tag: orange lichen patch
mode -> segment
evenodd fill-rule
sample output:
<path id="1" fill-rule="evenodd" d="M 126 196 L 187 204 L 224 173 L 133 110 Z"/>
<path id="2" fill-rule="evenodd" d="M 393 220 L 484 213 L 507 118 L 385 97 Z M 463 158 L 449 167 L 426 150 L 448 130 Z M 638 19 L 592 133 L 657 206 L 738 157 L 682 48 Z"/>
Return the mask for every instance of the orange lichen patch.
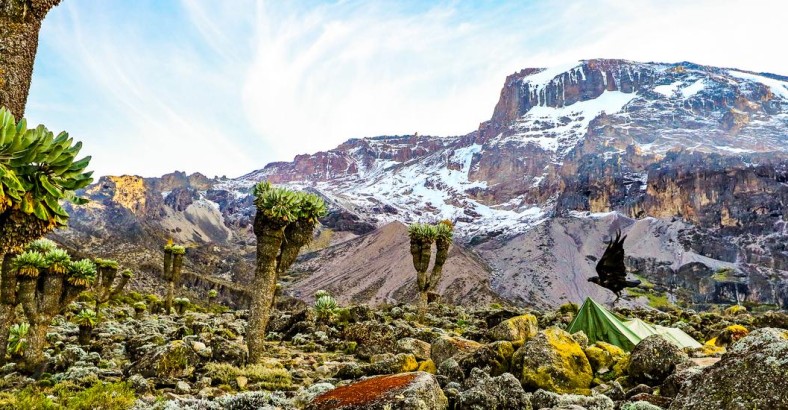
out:
<path id="1" fill-rule="evenodd" d="M 356 383 L 334 389 L 316 397 L 311 404 L 321 409 L 331 409 L 340 408 L 346 406 L 358 406 L 373 403 L 380 399 L 397 393 L 402 390 L 418 377 L 418 373 L 404 373 L 395 375 L 373 377 Z"/>

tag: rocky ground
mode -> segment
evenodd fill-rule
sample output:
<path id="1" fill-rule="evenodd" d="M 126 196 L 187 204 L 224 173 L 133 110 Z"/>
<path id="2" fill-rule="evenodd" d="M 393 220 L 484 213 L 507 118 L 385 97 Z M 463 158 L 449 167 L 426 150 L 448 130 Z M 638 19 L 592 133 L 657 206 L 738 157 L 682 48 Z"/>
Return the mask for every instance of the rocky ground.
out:
<path id="1" fill-rule="evenodd" d="M 782 390 L 788 371 L 788 314 L 777 312 L 750 313 L 736 308 L 709 313 L 683 310 L 620 309 L 618 313 L 662 325 L 678 327 L 702 342 L 712 341 L 696 351 L 682 351 L 655 335 L 642 341 L 630 354 L 606 343 L 589 344 L 584 334 L 564 331 L 578 307 L 569 304 L 556 311 L 536 312 L 496 305 L 472 309 L 433 303 L 422 324 L 411 305 L 395 305 L 372 308 L 362 305 L 319 310 L 292 299 L 281 300 L 267 336 L 268 359 L 262 364 L 249 364 L 244 340 L 247 311 L 230 311 L 220 305 L 202 306 L 188 304 L 180 314 L 166 315 L 157 310 L 156 299 L 130 291 L 106 306 L 88 344 L 78 344 L 79 327 L 69 321 L 76 311 L 93 305 L 88 296 L 75 303 L 66 315 L 57 318 L 48 335 L 49 371 L 36 381 L 17 372 L 14 358 L 0 370 L 0 409 L 303 409 L 689 409 L 788 408 L 788 398 Z"/>

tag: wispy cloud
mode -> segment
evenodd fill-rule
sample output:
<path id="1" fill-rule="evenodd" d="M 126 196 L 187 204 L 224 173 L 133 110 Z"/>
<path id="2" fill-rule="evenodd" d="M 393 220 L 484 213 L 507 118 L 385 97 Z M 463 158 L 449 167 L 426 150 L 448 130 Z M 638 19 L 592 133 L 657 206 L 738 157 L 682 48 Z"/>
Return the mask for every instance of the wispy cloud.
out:
<path id="1" fill-rule="evenodd" d="M 28 111 L 30 119 L 58 130 L 66 129 L 85 142 L 86 151 L 94 155 L 93 167 L 101 174 L 133 173 L 152 176 L 177 169 L 214 174 L 240 175 L 276 160 L 288 160 L 297 154 L 331 148 L 351 137 L 409 133 L 455 135 L 470 132 L 490 116 L 505 76 L 527 66 L 545 66 L 583 58 L 608 57 L 652 61 L 687 61 L 788 74 L 786 55 L 772 49 L 783 23 L 769 2 L 608 0 L 567 2 L 443 2 L 439 3 L 347 1 L 315 2 L 184 0 L 180 2 L 68 0 L 54 10 L 44 23 Z"/>

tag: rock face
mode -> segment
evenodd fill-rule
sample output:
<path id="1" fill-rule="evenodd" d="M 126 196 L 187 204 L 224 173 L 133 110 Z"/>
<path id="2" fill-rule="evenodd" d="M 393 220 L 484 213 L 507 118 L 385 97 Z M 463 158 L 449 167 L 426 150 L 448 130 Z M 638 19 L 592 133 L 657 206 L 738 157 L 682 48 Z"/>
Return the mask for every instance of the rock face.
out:
<path id="1" fill-rule="evenodd" d="M 513 341 L 522 341 L 527 340 L 535 336 L 538 331 L 538 325 L 537 318 L 533 315 L 527 314 L 505 320 L 489 330 L 488 335 L 492 340 Z"/>
<path id="2" fill-rule="evenodd" d="M 685 62 L 670 64 L 595 59 L 548 69 L 528 68 L 507 77 L 491 119 L 466 135 L 446 138 L 410 135 L 352 139 L 329 151 L 297 156 L 292 162 L 276 162 L 234 180 L 176 173 L 157 178 L 104 177 L 84 191 L 92 205 L 70 208 L 72 227 L 54 237 L 76 249 L 118 256 L 125 264 L 157 273 L 160 246 L 170 237 L 194 245 L 185 273 L 202 275 L 194 283 L 200 293 L 215 286 L 226 303 L 240 298 L 228 282 L 248 283 L 255 247 L 249 224 L 255 212 L 249 188 L 262 179 L 317 193 L 328 201 L 331 213 L 321 221 L 325 229 L 316 243 L 329 246 L 370 232 L 389 223 L 450 219 L 456 224 L 456 242 L 474 247 L 484 261 L 466 277 L 455 278 L 444 290 L 456 296 L 489 288 L 510 301 L 542 307 L 582 301 L 582 294 L 606 301 L 610 297 L 587 282 L 594 264 L 587 256 L 599 257 L 603 239 L 617 228 L 637 229 L 626 244 L 642 251 L 628 254 L 627 265 L 667 293 L 693 304 L 754 302 L 788 307 L 788 257 L 784 251 L 786 204 L 788 200 L 788 77 L 703 66 Z M 319 281 L 339 287 L 347 266 L 336 264 L 320 272 L 320 277 L 295 281 L 289 291 L 307 300 Z M 353 300 L 409 299 L 407 285 L 381 291 L 382 285 L 366 282 L 367 290 L 355 289 Z M 347 244 L 343 253 L 369 249 L 368 238 Z"/>
<path id="3" fill-rule="evenodd" d="M 524 387 L 531 390 L 542 389 L 562 393 L 568 393 L 589 394 L 593 373 L 590 365 L 580 345 L 572 339 L 571 335 L 559 328 L 550 328 L 541 332 L 516 351 L 512 359 L 513 373 L 519 377 Z"/>
<path id="4" fill-rule="evenodd" d="M 512 409 L 531 410 L 532 408 L 530 400 L 517 379 L 509 372 L 496 377 L 491 377 L 476 367 L 465 382 L 466 390 L 459 395 L 455 408 L 459 410 L 501 410 Z"/>
<path id="5" fill-rule="evenodd" d="M 674 400 L 670 409 L 739 409 L 745 402 L 748 408 L 788 408 L 788 396 L 785 389 L 785 381 L 788 377 L 788 331 L 784 329 L 766 328 L 754 331 L 733 345 L 720 361 L 689 379 Z"/>
<path id="6" fill-rule="evenodd" d="M 682 350 L 659 335 L 652 335 L 640 341 L 632 351 L 629 359 L 628 374 L 635 382 L 644 383 L 651 386 L 656 386 L 662 383 L 669 375 L 675 371 L 677 366 L 688 363 L 690 358 Z"/>
<path id="7" fill-rule="evenodd" d="M 315 397 L 305 409 L 312 410 L 379 410 L 394 408 L 412 410 L 428 410 L 435 409 L 439 410 L 448 408 L 448 402 L 440 387 L 432 375 L 424 372 L 416 372 L 393 375 L 372 377 L 365 380 L 331 390 Z"/>

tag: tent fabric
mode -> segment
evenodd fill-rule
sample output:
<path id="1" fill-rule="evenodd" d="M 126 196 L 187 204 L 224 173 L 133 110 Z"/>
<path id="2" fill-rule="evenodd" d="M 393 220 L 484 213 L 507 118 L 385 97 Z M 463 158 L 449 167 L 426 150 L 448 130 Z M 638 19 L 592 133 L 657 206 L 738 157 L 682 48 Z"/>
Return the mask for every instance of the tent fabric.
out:
<path id="1" fill-rule="evenodd" d="M 574 319 L 567 329 L 569 333 L 583 331 L 588 337 L 590 343 L 602 341 L 615 345 L 627 351 L 631 351 L 638 342 L 646 337 L 657 334 L 680 348 L 695 348 L 703 346 L 690 336 L 678 328 L 666 327 L 650 324 L 637 318 L 623 321 L 591 298 L 587 298 Z"/>
<path id="2" fill-rule="evenodd" d="M 571 334 L 582 330 L 587 336 L 590 343 L 594 343 L 598 341 L 603 341 L 617 346 L 626 351 L 631 351 L 634 347 L 642 338 L 627 327 L 618 317 L 590 298 L 587 298 L 567 330 Z"/>
<path id="3" fill-rule="evenodd" d="M 680 329 L 671 327 L 665 327 L 657 325 L 655 327 L 660 334 L 664 336 L 669 335 L 672 339 L 676 341 L 677 346 L 684 348 L 697 348 L 702 347 L 702 344 L 697 341 L 689 335 Z"/>

